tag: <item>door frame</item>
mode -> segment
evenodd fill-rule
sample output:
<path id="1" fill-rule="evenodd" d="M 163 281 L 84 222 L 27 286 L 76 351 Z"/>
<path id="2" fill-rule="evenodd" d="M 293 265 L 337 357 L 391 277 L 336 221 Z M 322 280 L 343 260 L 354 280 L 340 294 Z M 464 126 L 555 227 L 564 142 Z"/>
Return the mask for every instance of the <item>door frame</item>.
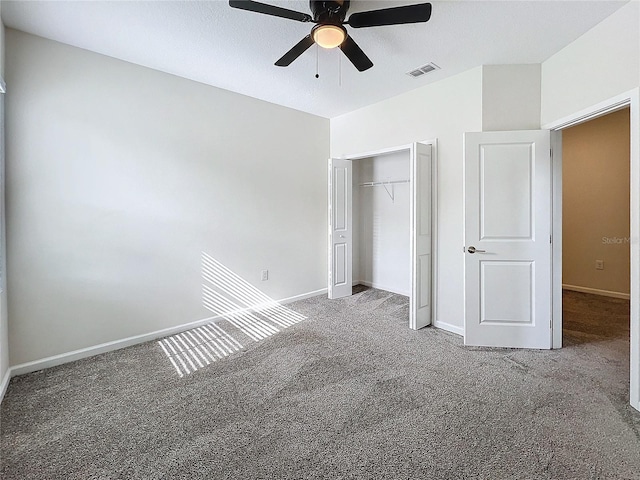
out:
<path id="1" fill-rule="evenodd" d="M 630 277 L 630 404 L 640 411 L 640 88 L 634 89 L 542 126 L 543 129 L 551 130 L 552 158 L 552 233 L 553 237 L 552 248 L 552 348 L 562 348 L 562 173 L 562 130 L 569 127 L 588 121 L 627 107 L 630 109 Z"/>
<path id="2" fill-rule="evenodd" d="M 437 316 L 437 300 L 438 256 L 438 232 L 437 228 L 438 220 L 438 210 L 437 206 L 438 192 L 437 162 L 438 154 L 438 142 L 436 137 L 432 139 L 413 142 L 431 146 L 432 159 L 431 184 L 431 224 L 432 242 L 431 287 L 431 325 L 438 327 Z M 414 143 L 407 144 L 355 154 L 345 155 L 336 158 L 353 161 L 388 154 L 400 152 L 411 152 Z"/>

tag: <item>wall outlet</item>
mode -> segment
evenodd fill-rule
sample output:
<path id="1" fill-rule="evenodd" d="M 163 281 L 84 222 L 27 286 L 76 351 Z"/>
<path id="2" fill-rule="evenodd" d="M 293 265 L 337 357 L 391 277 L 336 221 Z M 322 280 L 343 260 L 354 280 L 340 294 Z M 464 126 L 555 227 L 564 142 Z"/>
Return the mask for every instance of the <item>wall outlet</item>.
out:
<path id="1" fill-rule="evenodd" d="M 261 275 L 261 280 L 263 281 L 267 281 L 268 279 L 268 270 L 262 270 Z"/>
<path id="2" fill-rule="evenodd" d="M 595 265 L 596 270 L 604 270 L 604 261 L 602 260 L 596 260 Z"/>

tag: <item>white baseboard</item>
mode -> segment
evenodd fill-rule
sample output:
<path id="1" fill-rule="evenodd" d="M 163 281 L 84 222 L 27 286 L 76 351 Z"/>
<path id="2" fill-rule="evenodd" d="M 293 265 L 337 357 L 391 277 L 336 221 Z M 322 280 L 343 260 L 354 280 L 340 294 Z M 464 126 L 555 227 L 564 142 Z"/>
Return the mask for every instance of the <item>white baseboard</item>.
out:
<path id="1" fill-rule="evenodd" d="M 325 295 L 329 292 L 327 288 L 323 288 L 318 290 L 295 296 L 289 297 L 276 302 L 285 305 L 283 304 L 288 304 L 297 301 L 321 295 Z"/>
<path id="2" fill-rule="evenodd" d="M 0 404 L 1 404 L 7 389 L 9 383 L 12 376 L 12 369 L 8 368 L 0 384 Z"/>
<path id="3" fill-rule="evenodd" d="M 440 329 L 456 334 L 462 336 L 464 336 L 464 328 L 462 327 L 456 326 L 440 321 L 433 321 L 433 326 Z"/>
<path id="4" fill-rule="evenodd" d="M 182 332 L 211 322 L 219 318 L 219 316 L 213 316 L 193 322 L 148 333 L 129 337 L 76 350 L 13 366 L 12 369 L 12 376 L 21 375 L 56 366 L 96 355 L 113 351 Z"/>
<path id="5" fill-rule="evenodd" d="M 433 321 L 433 326 L 440 329 L 462 336 L 464 336 L 464 328 L 452 325 L 448 323 L 440 321 Z M 362 280 L 352 282 L 354 286 L 360 284 L 370 287 L 379 289 L 406 296 L 410 296 L 410 292 L 401 292 L 396 289 L 392 289 L 382 285 Z"/>
<path id="6" fill-rule="evenodd" d="M 603 296 L 630 300 L 630 294 L 626 293 L 617 292 L 604 290 L 572 285 L 563 284 L 562 287 L 563 289 L 573 291 Z"/>
<path id="7" fill-rule="evenodd" d="M 217 315 L 185 324 L 172 327 L 105 343 L 25 363 L 13 366 L 9 369 L 10 373 L 10 377 L 21 375 L 56 366 L 100 354 L 112 351 L 169 336 L 207 324 L 213 321 L 223 319 L 222 315 Z M 282 305 L 327 293 L 327 288 L 318 290 L 286 298 L 275 302 Z M 259 309 L 262 305 L 257 305 L 251 308 L 239 309 L 238 312 L 255 309 Z"/>
<path id="8" fill-rule="evenodd" d="M 360 284 L 365 286 L 382 290 L 404 296 L 410 296 L 410 292 L 406 291 L 402 291 L 398 289 L 384 285 L 368 281 L 360 280 L 361 281 L 354 282 L 353 285 L 357 285 Z"/>

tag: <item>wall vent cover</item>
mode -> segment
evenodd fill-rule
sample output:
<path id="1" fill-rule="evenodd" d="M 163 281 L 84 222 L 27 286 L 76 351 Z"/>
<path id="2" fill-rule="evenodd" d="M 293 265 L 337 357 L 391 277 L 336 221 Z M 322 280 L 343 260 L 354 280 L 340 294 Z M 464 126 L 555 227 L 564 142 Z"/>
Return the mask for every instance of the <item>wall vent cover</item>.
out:
<path id="1" fill-rule="evenodd" d="M 440 69 L 441 68 L 434 63 L 431 63 L 424 65 L 406 73 L 408 75 L 415 78 L 434 71 L 438 69 Z"/>

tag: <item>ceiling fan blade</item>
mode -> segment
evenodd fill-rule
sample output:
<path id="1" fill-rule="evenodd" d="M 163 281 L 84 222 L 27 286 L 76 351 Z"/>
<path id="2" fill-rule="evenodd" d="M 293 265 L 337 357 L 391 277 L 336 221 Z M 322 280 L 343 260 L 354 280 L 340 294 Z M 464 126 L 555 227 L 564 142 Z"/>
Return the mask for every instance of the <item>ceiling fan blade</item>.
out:
<path id="1" fill-rule="evenodd" d="M 230 7 L 278 17 L 285 18 L 302 22 L 309 22 L 313 20 L 311 16 L 307 14 L 279 7 L 261 3 L 250 0 L 229 0 Z"/>
<path id="2" fill-rule="evenodd" d="M 364 71 L 372 67 L 373 63 L 350 36 L 347 36 L 343 43 L 340 46 L 340 48 L 345 55 L 353 64 L 360 72 Z"/>
<path id="3" fill-rule="evenodd" d="M 315 43 L 311 35 L 307 35 L 284 55 L 277 61 L 275 63 L 276 66 L 284 67 L 289 65 L 303 53 Z"/>
<path id="4" fill-rule="evenodd" d="M 370 27 L 379 26 L 426 22 L 431 18 L 432 5 L 429 3 L 420 4 L 396 7 L 352 14 L 349 18 L 347 23 L 354 28 Z"/>

